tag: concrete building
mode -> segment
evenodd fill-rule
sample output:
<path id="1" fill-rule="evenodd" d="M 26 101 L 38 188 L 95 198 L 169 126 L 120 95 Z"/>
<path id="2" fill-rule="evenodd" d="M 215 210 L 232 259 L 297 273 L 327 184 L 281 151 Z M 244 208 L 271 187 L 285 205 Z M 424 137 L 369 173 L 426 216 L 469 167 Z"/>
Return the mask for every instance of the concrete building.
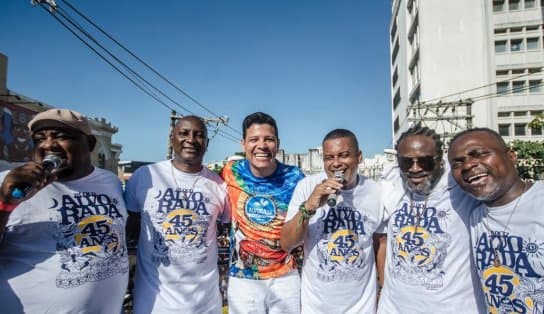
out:
<path id="1" fill-rule="evenodd" d="M 508 141 L 515 139 L 528 140 L 544 140 L 542 126 L 544 106 L 543 68 L 544 64 L 543 41 L 543 22 L 544 0 L 465 0 L 447 1 L 425 0 L 393 0 L 390 33 L 392 124 L 393 141 L 397 140 L 401 133 L 416 121 L 420 121 L 442 134 L 446 141 L 455 133 L 468 127 L 487 127 L 497 130 Z"/>
<path id="2" fill-rule="evenodd" d="M 27 127 L 28 123 L 36 113 L 49 109 L 54 107 L 16 92 L 9 90 L 7 86 L 7 74 L 8 60 L 5 55 L 0 54 L 0 161 L 2 161 L 0 168 L 4 169 L 22 162 L 28 161 L 32 159 L 31 155 L 33 146 Z M 122 147 L 120 144 L 112 143 L 112 136 L 118 131 L 117 127 L 113 126 L 103 118 L 89 118 L 93 135 L 97 138 L 97 143 L 95 148 L 91 155 L 91 160 L 94 165 L 100 168 L 106 169 L 116 173 L 118 165 L 119 157 L 122 151 Z"/>

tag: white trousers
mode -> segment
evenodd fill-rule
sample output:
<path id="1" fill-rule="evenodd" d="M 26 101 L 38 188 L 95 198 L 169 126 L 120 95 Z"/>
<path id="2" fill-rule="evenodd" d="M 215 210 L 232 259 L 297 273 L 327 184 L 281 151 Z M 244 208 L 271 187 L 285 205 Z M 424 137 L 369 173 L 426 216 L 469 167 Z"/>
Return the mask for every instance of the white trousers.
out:
<path id="1" fill-rule="evenodd" d="M 300 314 L 300 277 L 298 271 L 294 270 L 284 276 L 277 278 L 258 280 L 229 277 L 228 290 L 228 300 L 229 314 Z"/>

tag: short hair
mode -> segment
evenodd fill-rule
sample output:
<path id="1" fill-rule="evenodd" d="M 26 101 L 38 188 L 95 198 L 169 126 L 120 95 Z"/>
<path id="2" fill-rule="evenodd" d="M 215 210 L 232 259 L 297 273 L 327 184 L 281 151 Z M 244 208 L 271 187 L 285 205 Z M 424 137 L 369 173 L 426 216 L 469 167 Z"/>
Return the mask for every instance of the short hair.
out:
<path id="1" fill-rule="evenodd" d="M 436 133 L 436 131 L 426 126 L 422 126 L 419 122 L 401 134 L 399 138 L 396 143 L 395 148 L 398 152 L 398 148 L 400 143 L 410 136 L 422 136 L 431 138 L 434 141 L 438 157 L 442 158 L 443 152 L 443 147 L 444 145 L 441 139 L 439 134 Z"/>
<path id="2" fill-rule="evenodd" d="M 358 141 L 354 133 L 349 130 L 345 129 L 334 129 L 325 135 L 324 139 L 323 137 L 322 145 L 328 140 L 342 138 L 350 138 L 355 146 L 356 150 L 359 151 L 359 148 Z"/>
<path id="3" fill-rule="evenodd" d="M 208 133 L 207 126 L 205 121 L 202 117 L 195 115 L 185 115 L 187 116 L 182 116 L 178 118 L 175 124 L 176 127 L 182 120 L 195 120 L 199 122 L 203 128 L 207 139 L 208 137 Z M 171 131 L 174 132 L 174 130 Z"/>
<path id="4" fill-rule="evenodd" d="M 506 150 L 510 149 L 500 134 L 496 131 L 492 129 L 484 127 L 477 127 L 461 131 L 454 135 L 449 144 L 450 149 L 456 140 L 457 140 L 462 136 L 469 134 L 478 132 L 482 132 L 486 133 L 496 139 Z"/>
<path id="5" fill-rule="evenodd" d="M 274 129 L 275 134 L 276 138 L 279 138 L 277 125 L 275 119 L 271 116 L 265 113 L 261 112 L 255 112 L 245 117 L 242 124 L 243 132 L 243 137 L 245 140 L 246 134 L 248 132 L 246 132 L 249 127 L 254 124 L 267 124 L 273 127 Z"/>

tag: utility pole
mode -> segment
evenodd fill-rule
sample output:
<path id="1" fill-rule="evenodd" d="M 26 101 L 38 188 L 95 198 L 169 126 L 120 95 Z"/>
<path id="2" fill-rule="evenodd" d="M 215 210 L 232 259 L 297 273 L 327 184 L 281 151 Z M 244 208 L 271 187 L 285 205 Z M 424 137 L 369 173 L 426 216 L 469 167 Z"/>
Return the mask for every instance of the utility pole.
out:
<path id="1" fill-rule="evenodd" d="M 472 111 L 472 106 L 473 102 L 470 98 L 468 99 L 450 102 L 444 102 L 440 101 L 436 103 L 420 104 L 421 103 L 412 104 L 407 107 L 407 113 L 408 121 L 414 123 L 419 123 L 433 129 L 441 136 L 442 140 L 445 144 L 458 132 L 472 127 L 473 118 Z"/>
<path id="2" fill-rule="evenodd" d="M 202 118 L 208 128 L 214 128 L 211 132 L 208 129 L 208 133 L 213 133 L 212 138 L 217 134 L 220 125 L 227 125 L 229 119 L 225 116 L 221 117 L 215 118 Z M 183 115 L 177 115 L 176 111 L 172 110 L 170 117 L 170 129 L 168 141 L 167 155 L 167 159 L 171 159 L 173 154 L 171 140 L 170 142 L 170 137 L 173 131 L 176 124 L 177 120 L 183 117 Z M 209 139 L 211 137 L 208 135 Z"/>

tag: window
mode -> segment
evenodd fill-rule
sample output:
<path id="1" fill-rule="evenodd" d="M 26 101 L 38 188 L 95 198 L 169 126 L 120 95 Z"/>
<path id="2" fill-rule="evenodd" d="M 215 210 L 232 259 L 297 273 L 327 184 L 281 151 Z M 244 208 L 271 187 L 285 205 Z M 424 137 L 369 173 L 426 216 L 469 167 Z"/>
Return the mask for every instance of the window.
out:
<path id="1" fill-rule="evenodd" d="M 514 33 L 521 32 L 523 31 L 523 27 L 513 27 L 511 28 L 510 29 L 510 33 Z"/>
<path id="2" fill-rule="evenodd" d="M 396 85 L 398 78 L 398 67 L 396 67 L 394 73 L 392 77 L 392 86 L 394 87 Z"/>
<path id="3" fill-rule="evenodd" d="M 514 52 L 520 51 L 523 50 L 523 39 L 511 39 L 510 43 L 511 47 L 511 51 Z"/>
<path id="4" fill-rule="evenodd" d="M 393 101 L 393 109 L 396 109 L 398 105 L 399 104 L 401 99 L 400 92 L 400 87 L 395 94 Z"/>
<path id="5" fill-rule="evenodd" d="M 517 136 L 525 136 L 526 134 L 526 124 L 524 123 L 514 124 L 514 135 Z"/>
<path id="6" fill-rule="evenodd" d="M 537 73 L 541 72 L 541 68 L 530 68 L 528 69 L 530 74 Z"/>
<path id="7" fill-rule="evenodd" d="M 503 136 L 510 136 L 510 124 L 499 124 L 499 130 L 498 130 L 500 135 Z"/>
<path id="8" fill-rule="evenodd" d="M 543 113 L 543 111 L 541 110 L 534 110 L 529 113 L 533 116 L 540 115 L 544 114 Z"/>
<path id="9" fill-rule="evenodd" d="M 510 11 L 515 10 L 519 10 L 520 8 L 520 0 L 509 0 L 509 9 Z"/>
<path id="10" fill-rule="evenodd" d="M 505 1 L 503 0 L 496 0 L 494 1 L 493 2 L 493 11 L 496 12 L 500 12 L 504 11 L 504 7 Z"/>
<path id="11" fill-rule="evenodd" d="M 494 32 L 496 34 L 505 34 L 507 32 L 507 28 L 498 28 L 500 29 L 495 29 Z"/>
<path id="12" fill-rule="evenodd" d="M 511 116 L 511 112 L 498 112 L 498 117 L 509 117 Z"/>
<path id="13" fill-rule="evenodd" d="M 504 76 L 508 75 L 508 70 L 497 70 L 496 72 L 496 76 Z"/>
<path id="14" fill-rule="evenodd" d="M 497 94 L 504 94 L 508 93 L 509 87 L 509 86 L 508 82 L 500 82 L 496 84 L 497 90 Z"/>
<path id="15" fill-rule="evenodd" d="M 533 25 L 529 26 L 526 26 L 526 31 L 534 31 L 539 29 L 539 25 Z"/>
<path id="16" fill-rule="evenodd" d="M 399 118 L 397 117 L 394 122 L 394 132 L 396 133 L 399 129 Z"/>
<path id="17" fill-rule="evenodd" d="M 530 80 L 529 83 L 529 92 L 532 93 L 541 93 L 542 91 L 542 80 Z"/>
<path id="18" fill-rule="evenodd" d="M 522 117 L 526 116 L 527 112 L 525 111 L 515 111 L 514 114 L 515 117 Z"/>
<path id="19" fill-rule="evenodd" d="M 397 55 L 400 47 L 399 46 L 399 40 L 397 39 L 394 46 L 391 59 L 391 64 L 394 64 L 396 60 Z"/>
<path id="20" fill-rule="evenodd" d="M 511 70 L 513 75 L 523 74 L 525 73 L 525 69 L 524 68 L 521 68 L 517 69 L 513 69 Z"/>
<path id="21" fill-rule="evenodd" d="M 514 81 L 512 84 L 512 92 L 515 94 L 521 94 L 525 92 L 525 81 Z"/>
<path id="22" fill-rule="evenodd" d="M 542 126 L 538 125 L 540 126 L 532 126 L 531 129 L 531 135 L 540 135 L 544 134 L 542 132 Z"/>
<path id="23" fill-rule="evenodd" d="M 527 50 L 537 50 L 541 47 L 540 46 L 539 38 L 537 37 L 533 38 L 527 38 Z"/>
<path id="24" fill-rule="evenodd" d="M 525 10 L 526 9 L 535 8 L 535 0 L 525 0 L 524 3 Z"/>
<path id="25" fill-rule="evenodd" d="M 498 53 L 502 53 L 507 51 L 507 41 L 505 40 L 501 40 L 499 41 L 495 41 L 495 52 Z"/>

